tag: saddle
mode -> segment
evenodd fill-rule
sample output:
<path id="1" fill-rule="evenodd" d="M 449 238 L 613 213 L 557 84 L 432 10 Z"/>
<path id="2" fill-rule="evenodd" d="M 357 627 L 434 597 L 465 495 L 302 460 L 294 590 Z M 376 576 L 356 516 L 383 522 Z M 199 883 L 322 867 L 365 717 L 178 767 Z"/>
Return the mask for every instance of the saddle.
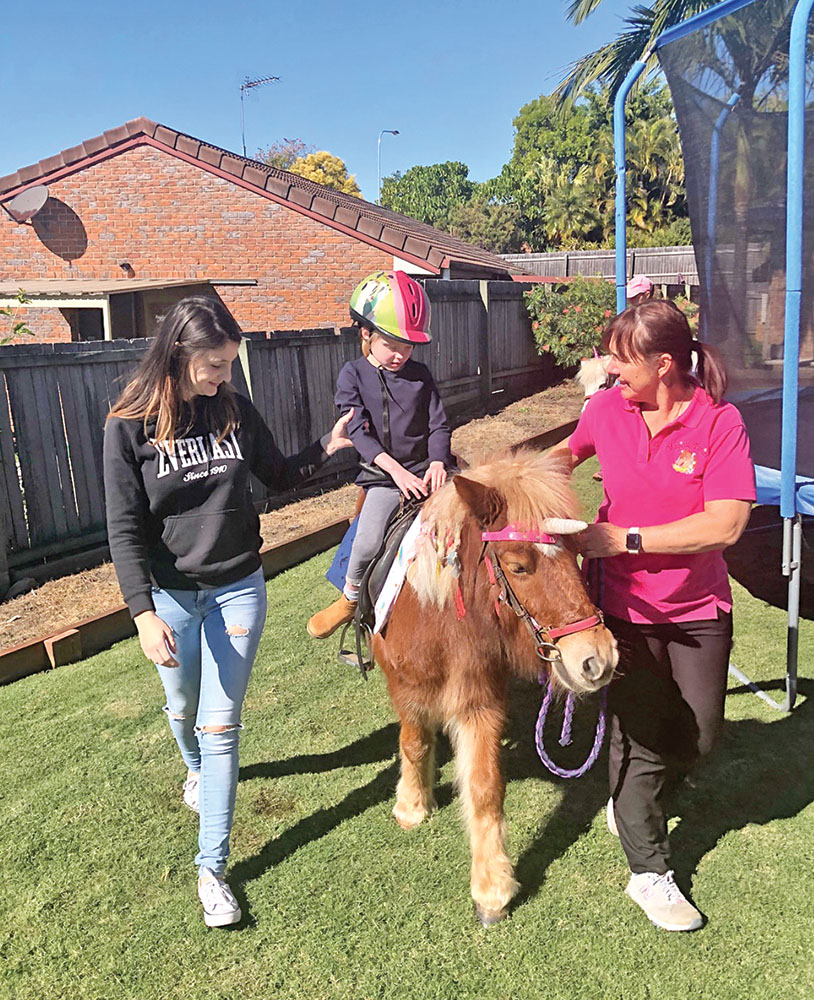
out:
<path id="1" fill-rule="evenodd" d="M 413 522 L 426 498 L 403 500 L 398 510 L 393 514 L 385 532 L 382 544 L 377 554 L 369 565 L 361 581 L 355 618 L 345 626 L 341 635 L 338 656 L 339 662 L 356 667 L 365 679 L 367 673 L 374 665 L 370 642 L 373 632 L 376 602 L 405 535 Z M 352 630 L 352 648 L 346 640 L 346 636 Z"/>

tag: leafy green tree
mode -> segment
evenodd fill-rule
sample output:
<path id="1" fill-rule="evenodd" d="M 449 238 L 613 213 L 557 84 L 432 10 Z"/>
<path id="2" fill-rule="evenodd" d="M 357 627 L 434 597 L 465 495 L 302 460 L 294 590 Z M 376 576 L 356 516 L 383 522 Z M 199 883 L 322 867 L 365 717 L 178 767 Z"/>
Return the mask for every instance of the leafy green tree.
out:
<path id="1" fill-rule="evenodd" d="M 543 207 L 542 219 L 548 245 L 561 247 L 581 245 L 601 228 L 601 220 L 598 210 L 598 192 L 587 163 L 575 171 L 560 169 L 555 163 Z"/>
<path id="2" fill-rule="evenodd" d="M 613 155 L 612 102 L 607 88 L 591 90 L 578 105 L 562 107 L 550 96 L 541 96 L 523 107 L 515 119 L 515 142 L 511 158 L 499 177 L 483 186 L 485 191 L 495 198 L 519 207 L 525 245 L 532 250 L 585 247 L 608 243 L 613 234 L 615 171 Z M 658 242 L 660 232 L 686 214 L 681 153 L 668 89 L 649 85 L 630 99 L 629 167 L 628 171 L 631 241 Z"/>
<path id="3" fill-rule="evenodd" d="M 317 151 L 295 160 L 288 169 L 293 173 L 319 184 L 332 188 L 349 195 L 360 196 L 360 190 L 354 176 L 348 174 L 347 167 L 342 159 L 325 151 Z"/>
<path id="4" fill-rule="evenodd" d="M 457 206 L 470 200 L 476 188 L 475 184 L 468 179 L 468 166 L 455 160 L 426 166 L 414 166 L 402 174 L 397 173 L 384 178 L 381 187 L 381 204 L 385 207 L 430 225 L 449 230 L 452 213 Z"/>
<path id="5" fill-rule="evenodd" d="M 632 245 L 669 245 L 668 229 L 679 219 L 686 219 L 687 210 L 684 186 L 684 164 L 670 97 L 666 87 L 657 87 L 651 84 L 643 88 L 629 99 L 627 145 L 627 188 L 629 239 Z M 597 136 L 593 168 L 600 202 L 598 207 L 603 224 L 602 242 L 607 244 L 613 235 L 615 176 L 612 128 L 612 106 L 609 90 L 591 91 L 588 97 L 588 112 L 595 124 Z"/>
<path id="6" fill-rule="evenodd" d="M 519 208 L 526 245 L 535 250 L 542 250 L 550 245 L 551 222 L 547 221 L 544 207 L 551 183 L 558 177 L 564 185 L 592 158 L 592 146 L 595 136 L 585 107 L 574 108 L 570 114 L 562 114 L 551 97 L 542 95 L 522 107 L 513 121 L 515 136 L 511 158 L 495 181 L 488 184 L 491 195 L 514 204 Z"/>
<path id="7" fill-rule="evenodd" d="M 479 194 L 469 201 L 461 203 L 454 207 L 450 214 L 449 231 L 460 239 L 495 253 L 509 253 L 518 252 L 522 249 L 523 237 L 520 227 L 520 213 L 518 207 L 512 204 L 493 202 Z"/>

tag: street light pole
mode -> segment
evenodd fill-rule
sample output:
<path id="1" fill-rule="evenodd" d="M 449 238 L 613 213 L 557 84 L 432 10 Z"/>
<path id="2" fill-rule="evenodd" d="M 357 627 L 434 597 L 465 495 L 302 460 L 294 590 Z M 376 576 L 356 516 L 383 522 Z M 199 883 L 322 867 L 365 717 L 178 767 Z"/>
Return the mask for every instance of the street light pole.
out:
<path id="1" fill-rule="evenodd" d="M 246 157 L 245 127 L 244 108 L 244 96 L 247 91 L 260 86 L 273 82 L 279 82 L 280 77 L 274 76 L 252 80 L 247 76 L 240 86 L 241 116 L 241 131 L 243 156 Z"/>
<path id="2" fill-rule="evenodd" d="M 377 154 L 377 197 L 376 204 L 381 205 L 381 149 L 382 135 L 385 134 L 399 135 L 399 131 L 387 129 L 385 130 L 381 130 L 378 135 Z"/>

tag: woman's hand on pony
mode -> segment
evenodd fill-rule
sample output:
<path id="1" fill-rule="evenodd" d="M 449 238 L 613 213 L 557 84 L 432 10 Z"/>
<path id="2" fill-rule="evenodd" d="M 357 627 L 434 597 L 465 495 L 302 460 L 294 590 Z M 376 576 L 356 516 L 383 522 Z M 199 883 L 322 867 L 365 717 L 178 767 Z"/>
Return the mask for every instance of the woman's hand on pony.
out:
<path id="1" fill-rule="evenodd" d="M 429 486 L 430 491 L 434 492 L 442 487 L 445 483 L 447 479 L 447 473 L 443 462 L 439 461 L 432 461 L 424 475 L 422 480 L 425 485 Z"/>
<path id="2" fill-rule="evenodd" d="M 604 558 L 616 556 L 626 552 L 626 529 L 606 522 L 598 522 L 590 525 L 577 536 L 580 550 L 585 558 Z"/>
<path id="3" fill-rule="evenodd" d="M 152 611 L 145 611 L 136 616 L 134 620 L 138 633 L 141 647 L 144 654 L 149 660 L 161 666 L 168 667 L 178 667 L 178 662 L 173 655 L 177 650 L 173 629 Z"/>
<path id="4" fill-rule="evenodd" d="M 352 407 L 347 413 L 343 415 L 337 420 L 329 434 L 328 439 L 324 444 L 324 449 L 329 456 L 334 454 L 339 450 L 344 448 L 353 447 L 353 443 L 350 438 L 347 431 L 347 426 L 354 413 L 354 409 Z"/>

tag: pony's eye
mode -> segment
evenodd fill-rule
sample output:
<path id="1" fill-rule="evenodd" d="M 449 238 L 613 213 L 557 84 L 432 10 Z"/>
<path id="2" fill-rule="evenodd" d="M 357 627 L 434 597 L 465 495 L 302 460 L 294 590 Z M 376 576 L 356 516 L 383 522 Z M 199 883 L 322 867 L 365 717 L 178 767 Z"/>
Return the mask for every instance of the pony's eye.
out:
<path id="1" fill-rule="evenodd" d="M 528 573 L 528 568 L 518 563 L 511 563 L 506 566 L 512 574 L 517 575 L 522 575 Z"/>

